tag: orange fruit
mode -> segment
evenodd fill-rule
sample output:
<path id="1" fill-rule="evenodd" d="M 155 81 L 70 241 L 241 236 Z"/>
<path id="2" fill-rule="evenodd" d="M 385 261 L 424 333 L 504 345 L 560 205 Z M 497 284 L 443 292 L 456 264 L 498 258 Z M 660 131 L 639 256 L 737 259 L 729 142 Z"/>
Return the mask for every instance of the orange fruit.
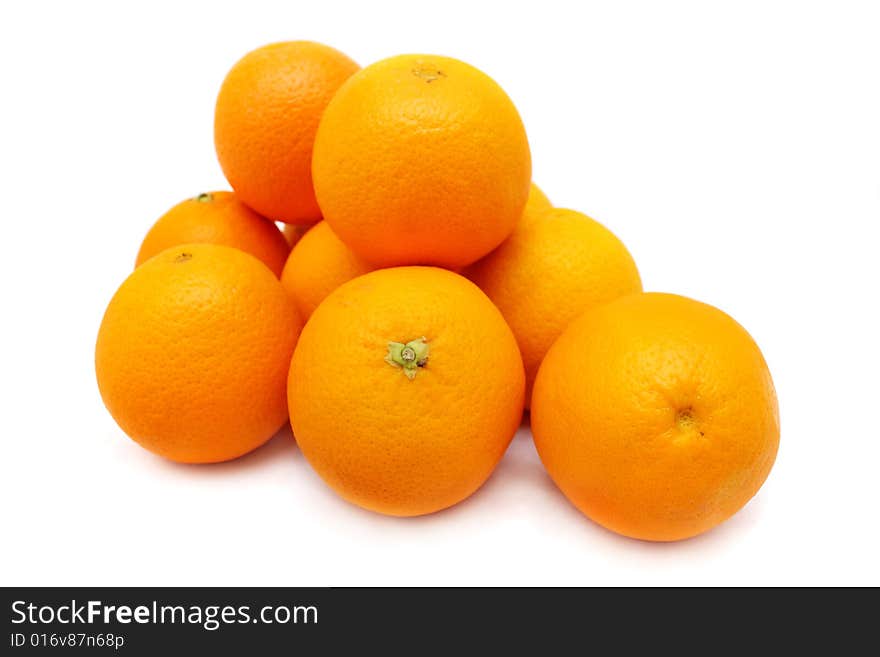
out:
<path id="1" fill-rule="evenodd" d="M 521 419 L 525 375 L 514 338 L 498 310 L 472 283 L 452 272 L 432 267 L 402 267 L 374 271 L 341 285 L 317 307 L 304 329 L 291 364 L 288 392 L 291 424 L 302 453 L 328 485 L 348 501 L 374 511 L 399 516 L 426 514 L 451 506 L 472 494 L 489 476 L 504 453 Z"/>
<path id="2" fill-rule="evenodd" d="M 97 380 L 104 403 L 123 431 L 148 450 L 175 461 L 193 463 L 225 461 L 243 455 L 267 441 L 286 421 L 286 380 L 290 359 L 301 325 L 291 300 L 270 270 L 253 256 L 229 247 L 210 244 L 186 244 L 167 249 L 134 270 L 113 296 L 99 328 L 95 356 Z"/>
<path id="3" fill-rule="evenodd" d="M 314 194 L 311 175 L 312 148 L 319 121 L 326 106 L 341 84 L 360 67 L 343 53 L 322 44 L 305 41 L 293 41 L 267 45 L 250 52 L 234 65 L 223 82 L 216 103 L 214 129 L 215 145 L 221 167 L 227 179 L 241 200 L 264 216 L 287 223 L 313 223 L 321 218 Z"/>
<path id="4" fill-rule="evenodd" d="M 506 94 L 494 81 L 476 68 L 452 58 L 430 55 L 401 55 L 375 63 L 354 74 L 339 90 L 324 113 L 316 136 L 312 167 L 315 190 L 323 215 L 337 235 L 360 256 L 378 266 L 425 264 L 455 268 L 470 264 L 496 247 L 511 233 L 521 214 L 529 192 L 531 165 L 529 146 L 520 115 Z"/>
<path id="5" fill-rule="evenodd" d="M 293 299 L 301 317 L 306 321 L 326 296 L 342 284 L 375 268 L 356 255 L 335 235 L 325 220 L 317 224 L 307 232 L 291 251 L 281 277 L 281 282 Z"/>
<path id="6" fill-rule="evenodd" d="M 604 226 L 583 214 L 567 209 L 554 208 L 549 210 L 537 210 L 524 217 L 511 237 L 492 253 L 463 272 L 480 287 L 499 308 L 516 336 L 524 360 L 527 379 L 527 407 L 532 385 L 540 363 L 550 346 L 572 320 L 590 307 L 642 289 L 639 273 L 631 256 L 621 241 Z"/>
<path id="7" fill-rule="evenodd" d="M 563 333 L 547 354 L 536 380 L 532 401 L 531 424 L 537 450 L 550 475 L 573 504 L 593 520 L 616 533 L 645 540 L 668 541 L 687 538 L 706 531 L 730 517 L 753 497 L 767 477 L 777 454 L 780 428 L 776 395 L 768 368 L 757 345 L 742 327 L 722 311 L 690 299 L 668 294 L 651 293 L 628 296 L 586 312 Z"/>
<path id="8" fill-rule="evenodd" d="M 144 239 L 136 259 L 136 267 L 167 248 L 188 243 L 209 243 L 230 246 L 249 253 L 262 261 L 276 276 L 280 276 L 289 250 L 285 239 L 274 223 L 256 213 L 238 200 L 233 193 L 221 191 L 201 194 L 177 204 L 156 221 Z"/>

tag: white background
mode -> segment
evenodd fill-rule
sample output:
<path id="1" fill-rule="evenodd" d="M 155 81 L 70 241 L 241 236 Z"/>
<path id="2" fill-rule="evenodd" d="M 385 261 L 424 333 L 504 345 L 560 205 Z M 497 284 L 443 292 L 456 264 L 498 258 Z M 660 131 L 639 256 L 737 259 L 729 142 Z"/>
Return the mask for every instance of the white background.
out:
<path id="1" fill-rule="evenodd" d="M 869 2 L 610 3 L 334 2 L 321 1 L 276 3 L 86 3 L 3 3 L 0 12 L 0 141 L 2 450 L 0 454 L 1 584 L 188 585 L 497 584 L 879 584 L 880 352 L 878 241 L 880 232 L 880 20 Z M 105 305 L 132 266 L 141 238 L 151 223 L 172 204 L 202 191 L 227 188 L 212 150 L 213 101 L 225 72 L 243 53 L 268 41 L 311 38 L 338 47 L 363 64 L 400 52 L 435 52 L 465 59 L 496 78 L 518 105 L 530 134 L 535 179 L 556 204 L 585 211 L 611 227 L 633 251 L 648 289 L 681 293 L 718 305 L 746 325 L 764 351 L 778 387 L 783 431 L 777 464 L 757 498 L 724 526 L 688 542 L 660 545 L 619 538 L 593 524 L 569 505 L 545 474 L 524 429 L 491 480 L 472 498 L 449 511 L 417 519 L 387 519 L 340 501 L 312 472 L 287 432 L 240 461 L 216 466 L 183 466 L 161 461 L 121 434 L 101 404 L 93 374 L 94 340 Z"/>

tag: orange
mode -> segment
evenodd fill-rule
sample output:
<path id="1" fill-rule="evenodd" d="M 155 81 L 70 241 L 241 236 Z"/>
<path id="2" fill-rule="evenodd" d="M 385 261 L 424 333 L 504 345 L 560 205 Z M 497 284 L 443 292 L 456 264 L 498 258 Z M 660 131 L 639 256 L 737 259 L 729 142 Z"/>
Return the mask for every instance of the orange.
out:
<path id="1" fill-rule="evenodd" d="M 301 324 L 292 303 L 274 274 L 253 256 L 229 247 L 209 244 L 186 244 L 167 249 L 138 267 L 119 288 L 108 306 L 98 334 L 95 356 L 97 380 L 104 403 L 123 431 L 148 450 L 172 460 L 189 463 L 221 462 L 247 453 L 268 440 L 286 421 L 286 376 Z"/>
<path id="2" fill-rule="evenodd" d="M 259 215 L 236 199 L 234 193 L 221 191 L 202 194 L 177 204 L 156 221 L 147 234 L 140 248 L 136 261 L 136 267 L 158 253 L 176 245 L 188 243 L 211 243 L 235 247 L 260 259 L 276 276 L 280 276 L 289 250 L 285 239 L 274 223 Z"/>
<path id="3" fill-rule="evenodd" d="M 499 308 L 516 336 L 524 360 L 527 378 L 527 406 L 532 385 L 540 363 L 550 346 L 572 320 L 590 307 L 642 289 L 639 273 L 631 256 L 621 241 L 604 226 L 583 214 L 570 210 L 556 208 L 527 214 L 509 239 L 492 253 L 464 272 L 472 280 L 485 292 Z"/>
<path id="4" fill-rule="evenodd" d="M 731 516 L 753 497 L 767 477 L 777 454 L 780 430 L 777 401 L 769 371 L 757 345 L 742 327 L 722 311 L 691 299 L 668 294 L 650 293 L 625 297 L 590 311 L 573 323 L 550 349 L 538 374 L 532 401 L 531 424 L 537 450 L 550 475 L 573 504 L 593 520 L 616 533 L 657 542 L 683 539 L 705 532 Z"/>
<path id="5" fill-rule="evenodd" d="M 293 299 L 302 318 L 307 321 L 314 310 L 327 295 L 342 284 L 375 268 L 356 255 L 335 235 L 326 221 L 322 221 L 309 230 L 295 246 L 291 252 L 283 271 L 281 282 Z"/>
<path id="6" fill-rule="evenodd" d="M 323 215 L 336 234 L 361 257 L 379 266 L 430 264 L 454 269 L 471 263 L 495 248 L 511 233 L 521 214 L 529 192 L 531 165 L 529 146 L 520 115 L 504 91 L 490 77 L 462 61 L 434 55 L 403 55 L 383 60 L 357 72 L 342 86 L 325 111 L 316 137 L 312 167 L 315 189 Z"/>
<path id="7" fill-rule="evenodd" d="M 241 200 L 266 217 L 288 223 L 313 223 L 320 219 L 320 212 L 314 195 L 311 174 L 312 149 L 318 124 L 325 107 L 342 83 L 360 67 L 343 53 L 322 44 L 305 41 L 273 43 L 250 52 L 234 65 L 223 82 L 216 103 L 214 129 L 215 145 L 221 167 L 227 179 Z"/>
<path id="8" fill-rule="evenodd" d="M 341 285 L 318 306 L 305 326 L 291 364 L 288 392 L 291 424 L 302 453 L 328 485 L 348 501 L 374 511 L 401 517 L 436 512 L 463 500 L 483 484 L 501 458 L 519 424 L 522 411 L 524 375 L 515 340 L 498 310 L 475 285 L 453 272 L 431 267 L 402 267 L 374 271 Z"/>

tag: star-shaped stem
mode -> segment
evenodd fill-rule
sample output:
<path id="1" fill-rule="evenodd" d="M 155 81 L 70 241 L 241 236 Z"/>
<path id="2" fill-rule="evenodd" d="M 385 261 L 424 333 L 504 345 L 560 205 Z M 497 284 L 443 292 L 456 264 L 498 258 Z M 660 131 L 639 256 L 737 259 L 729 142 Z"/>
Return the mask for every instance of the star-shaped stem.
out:
<path id="1" fill-rule="evenodd" d="M 422 337 L 405 343 L 397 342 L 392 341 L 388 343 L 388 352 L 385 358 L 385 362 L 395 367 L 402 368 L 405 374 L 409 380 L 413 380 L 417 374 L 418 368 L 426 367 L 429 351 L 429 347 L 426 338 Z"/>

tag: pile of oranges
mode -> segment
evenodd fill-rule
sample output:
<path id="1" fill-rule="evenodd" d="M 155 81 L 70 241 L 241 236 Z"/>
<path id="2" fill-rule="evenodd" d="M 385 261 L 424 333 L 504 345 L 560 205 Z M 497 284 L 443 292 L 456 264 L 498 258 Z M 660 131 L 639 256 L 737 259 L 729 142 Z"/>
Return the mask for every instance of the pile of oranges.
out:
<path id="1" fill-rule="evenodd" d="M 729 518 L 757 492 L 773 465 L 780 437 L 777 403 L 769 372 L 758 347 L 742 327 L 718 309 L 680 296 L 645 292 L 635 262 L 622 242 L 602 224 L 575 210 L 556 208 L 533 182 L 528 137 L 516 108 L 501 87 L 480 70 L 452 58 L 428 55 L 398 55 L 363 68 L 337 50 L 312 42 L 282 42 L 259 48 L 236 62 L 221 86 L 215 107 L 215 146 L 221 167 L 233 190 L 200 194 L 173 207 L 146 233 L 134 270 L 112 298 L 101 323 L 96 346 L 96 376 L 105 405 L 126 434 L 153 453 L 184 463 L 212 463 L 236 458 L 266 443 L 289 418 L 296 441 L 311 465 L 342 498 L 373 511 L 401 516 L 433 513 L 466 499 L 491 476 L 528 408 L 535 446 L 550 475 L 570 501 L 594 521 L 625 536 L 665 542 L 694 536 Z"/>

